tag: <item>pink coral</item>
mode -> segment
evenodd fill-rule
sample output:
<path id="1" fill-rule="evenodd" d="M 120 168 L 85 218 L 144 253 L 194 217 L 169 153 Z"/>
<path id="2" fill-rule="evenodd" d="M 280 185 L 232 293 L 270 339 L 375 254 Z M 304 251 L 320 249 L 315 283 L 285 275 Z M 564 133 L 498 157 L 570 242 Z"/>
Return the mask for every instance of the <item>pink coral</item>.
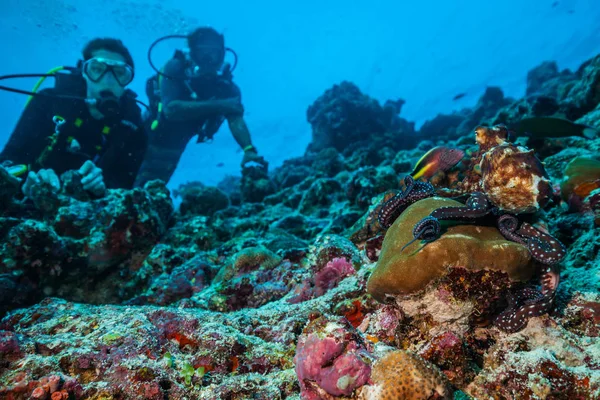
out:
<path id="1" fill-rule="evenodd" d="M 400 310 L 390 305 L 382 305 L 372 314 L 370 316 L 369 330 L 367 332 L 371 337 L 376 339 L 379 341 L 383 340 L 386 341 L 394 338 L 397 329 L 403 316 Z"/>
<path id="2" fill-rule="evenodd" d="M 81 398 L 82 392 L 82 386 L 72 378 L 58 375 L 49 375 L 39 379 L 38 381 L 31 381 L 27 386 L 33 389 L 30 396 L 31 399 L 44 400 L 65 400 L 69 399 L 72 393 L 73 398 Z M 18 387 L 13 387 L 8 389 L 17 391 Z M 13 398 L 9 394 L 9 398 Z"/>
<path id="3" fill-rule="evenodd" d="M 47 399 L 48 395 L 46 391 L 41 387 L 38 387 L 32 392 L 31 397 L 33 399 L 39 400 L 43 400 Z"/>
<path id="4" fill-rule="evenodd" d="M 370 356 L 364 344 L 358 340 L 353 328 L 344 319 L 334 320 L 327 320 L 323 318 L 319 318 L 309 323 L 299 340 L 295 358 L 296 372 L 300 383 L 303 399 L 310 400 L 317 400 L 329 396 L 349 396 L 358 388 L 362 386 L 368 381 L 371 371 L 371 361 Z"/>
<path id="5" fill-rule="evenodd" d="M 297 303 L 312 299 L 323 295 L 329 290 L 333 288 L 345 278 L 356 273 L 352 264 L 345 258 L 338 257 L 331 260 L 311 277 L 303 282 L 296 290 L 296 295 L 288 301 L 291 303 Z"/>
<path id="6" fill-rule="evenodd" d="M 314 279 L 316 290 L 316 295 L 319 296 L 323 294 L 328 290 L 334 287 L 345 277 L 355 274 L 355 270 L 351 263 L 350 263 L 344 258 L 334 258 L 333 260 L 329 261 L 323 269 L 316 273 Z"/>
<path id="7" fill-rule="evenodd" d="M 22 352 L 20 346 L 19 340 L 16 334 L 12 332 L 8 331 L 4 331 L 0 330 L 0 359 L 4 359 L 8 361 L 14 361 L 22 357 Z"/>

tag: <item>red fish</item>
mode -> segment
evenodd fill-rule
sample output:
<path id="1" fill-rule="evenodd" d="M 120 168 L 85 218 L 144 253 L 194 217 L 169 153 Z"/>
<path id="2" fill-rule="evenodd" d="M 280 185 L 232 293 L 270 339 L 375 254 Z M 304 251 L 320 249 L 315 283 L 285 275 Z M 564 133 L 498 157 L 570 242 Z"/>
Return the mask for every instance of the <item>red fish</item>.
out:
<path id="1" fill-rule="evenodd" d="M 421 158 L 416 164 L 411 174 L 412 177 L 416 180 L 422 177 L 429 179 L 438 171 L 447 171 L 456 165 L 465 157 L 465 153 L 463 150 L 450 148 L 442 146 L 431 149 L 424 155 Z"/>

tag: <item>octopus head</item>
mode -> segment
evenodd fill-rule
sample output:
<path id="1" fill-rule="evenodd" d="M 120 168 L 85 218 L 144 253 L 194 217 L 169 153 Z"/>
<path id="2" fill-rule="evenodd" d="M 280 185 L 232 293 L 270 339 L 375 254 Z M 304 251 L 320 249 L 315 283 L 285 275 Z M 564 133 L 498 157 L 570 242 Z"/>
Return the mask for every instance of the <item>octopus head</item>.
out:
<path id="1" fill-rule="evenodd" d="M 486 151 L 498 145 L 502 144 L 506 142 L 508 138 L 508 129 L 503 125 L 498 125 L 491 127 L 479 126 L 475 128 L 475 136 L 476 142 L 479 146 L 480 150 Z"/>

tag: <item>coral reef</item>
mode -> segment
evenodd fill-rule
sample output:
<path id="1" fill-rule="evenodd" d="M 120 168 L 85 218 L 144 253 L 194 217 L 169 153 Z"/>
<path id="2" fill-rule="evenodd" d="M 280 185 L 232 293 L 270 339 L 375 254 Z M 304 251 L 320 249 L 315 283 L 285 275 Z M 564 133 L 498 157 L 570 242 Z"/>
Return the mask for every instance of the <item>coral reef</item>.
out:
<path id="1" fill-rule="evenodd" d="M 307 119 L 312 127 L 313 139 L 307 151 L 316 152 L 331 146 L 346 156 L 350 151 L 354 151 L 364 144 L 369 145 L 378 137 L 395 146 L 404 146 L 404 148 L 415 143 L 414 130 L 413 126 L 398 117 L 399 108 L 391 106 L 381 106 L 377 101 L 362 93 L 357 86 L 347 81 L 343 81 L 339 85 L 335 85 L 315 101 L 307 110 Z M 385 136 L 391 134 L 390 138 Z"/>
<path id="2" fill-rule="evenodd" d="M 99 198 L 84 191 L 78 174 L 71 170 L 62 175 L 60 193 L 42 185 L 27 200 L 19 197 L 19 182 L 0 167 L 0 399 L 302 399 L 346 400 L 483 398 L 506 399 L 600 399 L 600 267 L 600 196 L 596 164 L 600 157 L 600 141 L 583 124 L 600 128 L 599 56 L 572 72 L 547 62 L 529 72 L 526 98 L 507 99 L 500 88 L 488 88 L 474 107 L 432 119 L 419 130 L 399 116 L 404 100 L 376 101 L 347 81 L 330 88 L 309 107 L 306 116 L 313 129 L 313 139 L 304 156 L 290 159 L 271 171 L 253 166 L 213 187 L 193 181 L 173 193 L 182 200 L 177 210 L 163 182 L 155 181 L 133 190 L 108 190 Z M 566 131 L 545 134 L 537 124 L 566 118 Z M 455 149 L 452 166 L 440 163 L 444 149 Z M 425 175 L 409 175 L 420 160 L 430 166 Z M 518 124 L 527 117 L 535 130 L 525 132 Z"/>
<path id="3" fill-rule="evenodd" d="M 173 206 L 167 190 L 162 183 L 149 182 L 144 189 L 135 189 L 131 191 L 110 191 L 108 195 L 96 200 L 83 202 L 62 194 L 58 198 L 57 208 L 50 210 L 46 208 L 47 203 L 37 205 L 52 215 L 42 220 L 24 218 L 4 217 L 0 219 L 2 240 L 0 247 L 3 257 L 0 261 L 0 275 L 6 283 L 4 296 L 16 305 L 32 304 L 45 296 L 60 296 L 69 300 L 94 303 L 110 303 L 124 300 L 119 281 L 136 276 L 145 259 L 167 229 L 173 212 Z M 7 306 L 0 304 L 0 312 Z"/>

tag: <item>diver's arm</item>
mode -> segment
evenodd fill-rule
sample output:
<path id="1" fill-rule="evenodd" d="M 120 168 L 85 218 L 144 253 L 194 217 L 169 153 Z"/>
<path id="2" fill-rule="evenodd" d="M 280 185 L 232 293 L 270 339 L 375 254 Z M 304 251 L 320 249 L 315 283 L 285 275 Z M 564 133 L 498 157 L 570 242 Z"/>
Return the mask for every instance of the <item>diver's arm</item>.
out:
<path id="1" fill-rule="evenodd" d="M 212 100 L 200 101 L 189 100 L 190 96 L 190 90 L 184 82 L 185 76 L 183 61 L 173 58 L 164 66 L 164 76 L 160 78 L 160 84 L 161 102 L 163 105 L 163 115 L 167 120 L 178 121 L 185 121 L 202 119 L 217 114 L 226 114 L 234 112 L 243 112 L 240 100 L 235 98 L 235 94 L 230 95 L 225 98 Z"/>
<path id="2" fill-rule="evenodd" d="M 259 155 L 256 149 L 252 144 L 250 134 L 242 115 L 239 114 L 234 116 L 228 117 L 228 123 L 233 136 L 237 142 L 244 151 L 244 155 L 241 164 L 242 170 L 250 163 L 254 163 L 268 169 L 268 163 L 263 157 Z"/>
<path id="3" fill-rule="evenodd" d="M 0 162 L 10 161 L 14 164 L 22 164 L 31 165 L 40 156 L 44 149 L 49 143 L 48 139 L 54 132 L 54 125 L 52 121 L 52 99 L 45 96 L 34 96 L 22 113 L 10 137 L 0 155 Z M 42 91 L 48 94 L 53 94 L 52 89 L 46 89 Z"/>
<path id="4" fill-rule="evenodd" d="M 126 173 L 120 183 L 121 187 L 127 188 L 129 189 L 135 187 L 135 182 L 147 153 L 149 146 L 149 140 L 148 133 L 144 128 L 140 115 L 139 124 L 139 128 L 137 131 L 137 139 L 132 142 L 130 146 L 131 152 L 125 163 L 124 168 Z"/>
<path id="5" fill-rule="evenodd" d="M 245 152 L 248 151 L 256 153 L 256 150 L 252 144 L 250 132 L 244 119 L 244 109 L 241 102 L 242 94 L 240 89 L 236 84 L 231 81 L 222 83 L 224 85 L 221 90 L 226 93 L 227 97 L 236 99 L 235 104 L 238 108 L 229 113 L 224 113 L 228 121 L 228 124 L 232 135 L 238 144 Z"/>
<path id="6" fill-rule="evenodd" d="M 237 143 L 239 144 L 242 149 L 245 149 L 252 145 L 250 133 L 242 115 L 237 114 L 237 115 L 230 116 L 227 118 L 229 127 L 232 134 Z"/>

